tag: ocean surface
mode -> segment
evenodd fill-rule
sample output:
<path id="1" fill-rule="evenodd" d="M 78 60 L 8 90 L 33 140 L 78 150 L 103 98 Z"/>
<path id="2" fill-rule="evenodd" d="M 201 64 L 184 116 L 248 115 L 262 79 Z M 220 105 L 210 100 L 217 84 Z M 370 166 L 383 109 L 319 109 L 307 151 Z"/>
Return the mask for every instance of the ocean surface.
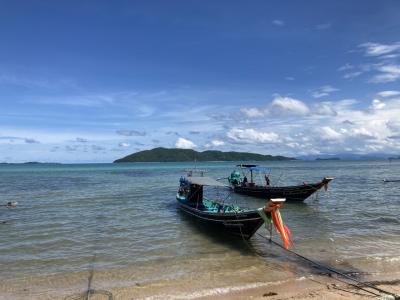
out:
<path id="1" fill-rule="evenodd" d="M 180 178 L 185 169 L 194 167 L 194 163 L 124 163 L 120 164 L 44 164 L 0 165 L 0 204 L 17 201 L 17 208 L 0 207 L 0 299 L 79 299 L 79 294 L 90 288 L 112 292 L 116 299 L 168 299 L 167 294 L 174 298 L 193 298 L 227 289 L 256 286 L 258 284 L 302 277 L 318 271 L 258 235 L 254 236 L 248 244 L 239 239 L 212 233 L 176 209 L 175 198 Z M 400 183 L 383 183 L 384 178 L 400 178 L 400 161 L 291 161 L 287 162 L 268 162 L 261 164 L 271 168 L 271 185 L 292 185 L 319 181 L 325 176 L 335 177 L 326 193 L 322 190 L 302 203 L 287 203 L 281 211 L 284 221 L 292 232 L 295 252 L 344 271 L 351 271 L 360 274 L 393 274 L 400 271 Z M 206 193 L 246 207 L 258 208 L 264 206 L 264 200 L 233 194 L 226 189 L 207 188 Z M 216 178 L 227 177 L 234 166 L 234 162 L 196 163 L 197 168 L 208 169 L 207 175 Z M 263 227 L 257 232 L 265 236 L 267 230 Z M 274 240 L 280 242 L 279 236 L 275 233 Z"/>

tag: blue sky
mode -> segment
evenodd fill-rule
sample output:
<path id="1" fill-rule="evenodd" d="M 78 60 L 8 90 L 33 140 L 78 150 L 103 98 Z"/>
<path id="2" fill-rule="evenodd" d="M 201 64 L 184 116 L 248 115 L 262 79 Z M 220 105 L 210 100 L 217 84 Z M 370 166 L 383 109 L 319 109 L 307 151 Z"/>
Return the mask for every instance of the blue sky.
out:
<path id="1" fill-rule="evenodd" d="M 330 155 L 340 153 L 372 154 L 377 153 L 400 154 L 400 1 L 227 1 L 0 1 L 0 162 L 46 161 L 63 162 L 108 162 L 134 152 L 161 146 L 166 147 L 244 151 L 278 155 Z"/>

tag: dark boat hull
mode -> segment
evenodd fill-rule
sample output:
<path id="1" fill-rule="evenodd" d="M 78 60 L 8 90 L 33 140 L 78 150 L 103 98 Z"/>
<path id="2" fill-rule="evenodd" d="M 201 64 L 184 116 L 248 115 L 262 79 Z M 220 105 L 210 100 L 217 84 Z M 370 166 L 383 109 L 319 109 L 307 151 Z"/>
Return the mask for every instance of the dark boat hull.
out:
<path id="1" fill-rule="evenodd" d="M 182 211 L 196 219 L 211 226 L 217 230 L 226 232 L 226 233 L 241 237 L 248 239 L 252 237 L 255 233 L 262 225 L 265 222 L 255 210 L 247 212 L 231 213 L 218 213 L 199 210 L 182 200 L 177 197 L 177 202 L 178 206 Z"/>
<path id="2" fill-rule="evenodd" d="M 233 188 L 234 192 L 246 195 L 265 199 L 282 198 L 286 198 L 286 201 L 303 201 L 321 188 L 331 180 L 330 178 L 324 178 L 321 182 L 312 184 L 305 184 L 297 186 L 277 187 L 255 186 L 250 186 L 234 185 Z"/>

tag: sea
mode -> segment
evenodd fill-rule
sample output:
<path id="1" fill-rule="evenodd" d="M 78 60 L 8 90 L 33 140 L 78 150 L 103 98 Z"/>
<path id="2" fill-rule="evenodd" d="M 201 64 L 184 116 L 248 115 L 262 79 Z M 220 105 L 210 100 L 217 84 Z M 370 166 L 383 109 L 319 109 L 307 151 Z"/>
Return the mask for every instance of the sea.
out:
<path id="1" fill-rule="evenodd" d="M 189 163 L 55 164 L 0 164 L 0 262 L 0 299 L 89 299 L 88 290 L 100 297 L 112 295 L 113 299 L 191 299 L 293 279 L 298 279 L 324 272 L 267 240 L 267 229 L 262 226 L 249 242 L 217 232 L 199 223 L 178 210 L 175 199 L 181 177 L 187 169 L 195 168 L 207 170 L 206 175 L 223 182 L 238 162 L 195 162 Z M 361 277 L 369 274 L 398 276 L 400 268 L 400 182 L 384 182 L 383 179 L 400 179 L 400 161 L 278 161 L 258 163 L 268 168 L 272 185 L 294 185 L 319 181 L 325 176 L 334 177 L 327 191 L 321 190 L 301 203 L 286 203 L 281 209 L 283 220 L 292 233 L 293 245 L 291 249 L 301 255 L 346 273 Z M 265 200 L 234 194 L 227 188 L 207 187 L 205 191 L 210 197 L 250 208 L 263 207 Z M 7 208 L 4 203 L 19 202 L 15 208 Z M 280 244 L 280 236 L 274 231 L 272 239 Z M 256 175 L 255 180 L 263 181 L 263 177 Z"/>

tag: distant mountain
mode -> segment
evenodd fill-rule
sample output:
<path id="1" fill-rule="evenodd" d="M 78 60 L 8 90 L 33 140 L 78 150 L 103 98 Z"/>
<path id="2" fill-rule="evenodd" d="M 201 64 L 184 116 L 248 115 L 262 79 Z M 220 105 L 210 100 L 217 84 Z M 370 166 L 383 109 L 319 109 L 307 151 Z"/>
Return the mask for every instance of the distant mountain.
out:
<path id="1" fill-rule="evenodd" d="M 343 153 L 337 153 L 333 155 L 309 155 L 296 157 L 297 159 L 306 160 L 384 160 L 388 159 L 393 155 L 385 153 L 360 154 L 350 153 L 345 152 Z"/>
<path id="2" fill-rule="evenodd" d="M 171 149 L 159 147 L 151 150 L 147 150 L 134 153 L 120 159 L 115 160 L 114 163 L 127 162 L 174 162 L 199 161 L 270 161 L 293 160 L 296 158 L 280 156 L 275 156 L 241 152 L 236 152 L 206 151 L 200 152 L 190 149 L 177 149 L 173 148 Z"/>
<path id="3" fill-rule="evenodd" d="M 340 160 L 340 158 L 338 157 L 333 157 L 329 158 L 317 158 L 314 160 Z"/>

